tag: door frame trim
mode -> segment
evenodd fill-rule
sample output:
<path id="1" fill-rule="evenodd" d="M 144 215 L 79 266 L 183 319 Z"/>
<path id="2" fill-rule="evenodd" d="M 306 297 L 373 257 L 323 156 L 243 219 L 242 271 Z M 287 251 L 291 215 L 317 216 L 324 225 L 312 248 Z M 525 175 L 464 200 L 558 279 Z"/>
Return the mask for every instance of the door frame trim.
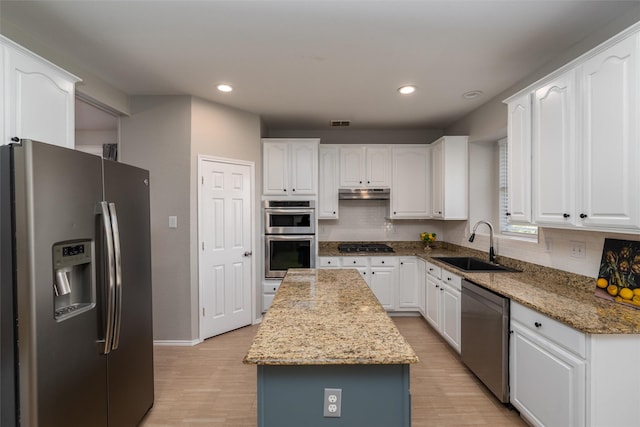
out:
<path id="1" fill-rule="evenodd" d="M 202 186 L 199 182 L 202 176 L 204 162 L 210 162 L 223 163 L 249 167 L 250 171 L 250 220 L 251 250 L 253 254 L 251 258 L 250 290 L 251 300 L 251 324 L 256 324 L 256 264 L 258 244 L 257 246 L 256 222 L 255 201 L 255 162 L 207 155 L 198 155 L 197 160 L 197 175 L 196 179 L 197 191 L 197 210 L 198 214 L 197 223 L 198 228 L 197 233 L 198 239 L 196 243 L 197 256 L 198 290 L 198 309 L 196 314 L 198 318 L 198 336 L 201 342 L 204 341 L 203 332 L 204 329 L 202 323 L 204 318 L 201 314 L 203 306 L 201 298 L 202 293 L 201 270 L 202 267 L 201 258 L 202 251 L 200 250 L 202 239 L 202 224 L 203 216 L 201 211 L 202 207 Z"/>

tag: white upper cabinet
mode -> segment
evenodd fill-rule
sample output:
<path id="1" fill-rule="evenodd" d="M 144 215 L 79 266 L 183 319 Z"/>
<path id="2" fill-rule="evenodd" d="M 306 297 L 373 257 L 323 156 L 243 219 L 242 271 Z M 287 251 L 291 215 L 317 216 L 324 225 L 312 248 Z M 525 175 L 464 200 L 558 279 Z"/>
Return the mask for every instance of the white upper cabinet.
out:
<path id="1" fill-rule="evenodd" d="M 338 165 L 339 147 L 332 145 L 327 145 L 321 144 L 319 147 L 319 178 L 318 201 L 317 209 L 318 219 L 337 219 L 339 216 L 339 199 L 338 190 L 339 186 L 338 177 Z"/>
<path id="2" fill-rule="evenodd" d="M 384 145 L 378 147 L 374 145 L 366 146 L 359 145 L 347 146 L 340 146 L 340 188 L 386 188 L 390 187 L 390 151 L 388 146 Z"/>
<path id="3" fill-rule="evenodd" d="M 575 195 L 575 164 L 576 160 L 575 149 L 575 71 L 571 70 L 536 90 L 533 95 L 532 146 L 532 165 L 534 222 L 541 224 L 558 224 L 571 223 L 574 217 Z"/>
<path id="4" fill-rule="evenodd" d="M 429 155 L 430 151 L 428 145 L 417 145 L 392 147 L 391 151 L 392 163 L 391 208 L 389 217 L 399 219 L 405 218 L 414 219 L 429 218 L 431 214 L 430 209 L 430 159 Z"/>
<path id="5" fill-rule="evenodd" d="M 4 115 L 0 120 L 3 145 L 11 142 L 14 138 L 35 140 L 74 149 L 75 123 L 75 85 L 80 79 L 0 35 L 1 62 L 0 73 L 2 84 L 2 99 Z"/>
<path id="6" fill-rule="evenodd" d="M 313 196 L 317 194 L 318 171 L 318 151 L 319 139 L 263 139 L 263 195 L 293 196 Z"/>
<path id="7" fill-rule="evenodd" d="M 509 222 L 526 223 L 531 223 L 531 95 L 527 93 L 505 101 L 508 105 L 508 137 L 507 144 L 508 168 L 507 172 L 508 192 L 508 201 L 507 214 Z"/>
<path id="8" fill-rule="evenodd" d="M 431 144 L 431 173 L 432 217 L 438 219 L 462 220 L 467 219 L 468 213 L 468 136 L 445 136 Z"/>
<path id="9" fill-rule="evenodd" d="M 584 62 L 579 70 L 580 82 L 582 86 L 582 143 L 580 183 L 582 199 L 577 221 L 579 226 L 600 228 L 640 228 L 640 189 L 636 171 L 640 162 L 638 103 L 640 95 L 638 60 L 638 34 L 633 34 Z"/>
<path id="10" fill-rule="evenodd" d="M 619 35 L 506 101 L 508 105 L 509 163 L 509 207 L 510 221 L 529 222 L 529 202 L 533 201 L 533 222 L 543 226 L 610 231 L 640 230 L 640 182 L 634 172 L 640 162 L 640 122 L 637 118 L 640 94 L 638 58 L 640 46 L 638 26 Z M 527 140 L 531 141 L 532 156 L 530 160 L 527 150 Z M 528 112 L 529 99 L 533 101 L 533 108 Z M 533 189 L 528 190 L 530 178 Z M 530 130 L 527 121 L 532 120 Z"/>

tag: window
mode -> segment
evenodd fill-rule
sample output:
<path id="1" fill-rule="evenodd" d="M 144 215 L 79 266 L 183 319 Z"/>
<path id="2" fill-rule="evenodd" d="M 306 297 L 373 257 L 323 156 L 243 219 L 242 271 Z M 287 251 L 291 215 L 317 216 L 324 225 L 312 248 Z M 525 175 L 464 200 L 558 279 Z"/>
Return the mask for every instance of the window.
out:
<path id="1" fill-rule="evenodd" d="M 532 238 L 538 234 L 538 227 L 533 225 L 527 225 L 513 224 L 509 223 L 507 214 L 508 208 L 508 171 L 507 140 L 506 138 L 499 141 L 499 206 L 500 230 L 502 234 L 507 234 Z"/>

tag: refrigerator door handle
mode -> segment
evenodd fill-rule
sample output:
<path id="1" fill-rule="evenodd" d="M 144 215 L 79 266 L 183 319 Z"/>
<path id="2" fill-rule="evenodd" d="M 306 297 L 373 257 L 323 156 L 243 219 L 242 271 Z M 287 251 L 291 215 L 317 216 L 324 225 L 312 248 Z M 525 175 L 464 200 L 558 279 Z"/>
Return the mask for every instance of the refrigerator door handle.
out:
<path id="1" fill-rule="evenodd" d="M 111 217 L 111 224 L 113 232 L 114 253 L 115 263 L 115 290 L 114 325 L 114 329 L 113 342 L 111 346 L 111 350 L 117 350 L 119 343 L 122 313 L 122 273 L 120 236 L 115 203 L 109 203 L 109 210 Z"/>
<path id="2" fill-rule="evenodd" d="M 99 212 L 102 216 L 102 220 L 107 248 L 107 266 L 108 284 L 105 310 L 106 314 L 106 325 L 103 354 L 110 354 L 113 337 L 115 292 L 115 270 L 114 245 L 111 219 L 107 202 L 103 201 L 99 203 Z"/>

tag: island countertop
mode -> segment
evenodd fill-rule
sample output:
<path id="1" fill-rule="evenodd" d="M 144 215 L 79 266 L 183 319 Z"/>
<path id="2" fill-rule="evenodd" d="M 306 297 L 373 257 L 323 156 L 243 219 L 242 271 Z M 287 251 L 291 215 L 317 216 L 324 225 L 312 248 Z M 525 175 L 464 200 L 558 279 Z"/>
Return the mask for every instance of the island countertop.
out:
<path id="1" fill-rule="evenodd" d="M 247 364 L 268 365 L 303 365 L 410 364 L 418 362 L 418 357 L 396 327 L 356 269 L 293 269 L 288 271 L 265 317 L 243 362 Z"/>

